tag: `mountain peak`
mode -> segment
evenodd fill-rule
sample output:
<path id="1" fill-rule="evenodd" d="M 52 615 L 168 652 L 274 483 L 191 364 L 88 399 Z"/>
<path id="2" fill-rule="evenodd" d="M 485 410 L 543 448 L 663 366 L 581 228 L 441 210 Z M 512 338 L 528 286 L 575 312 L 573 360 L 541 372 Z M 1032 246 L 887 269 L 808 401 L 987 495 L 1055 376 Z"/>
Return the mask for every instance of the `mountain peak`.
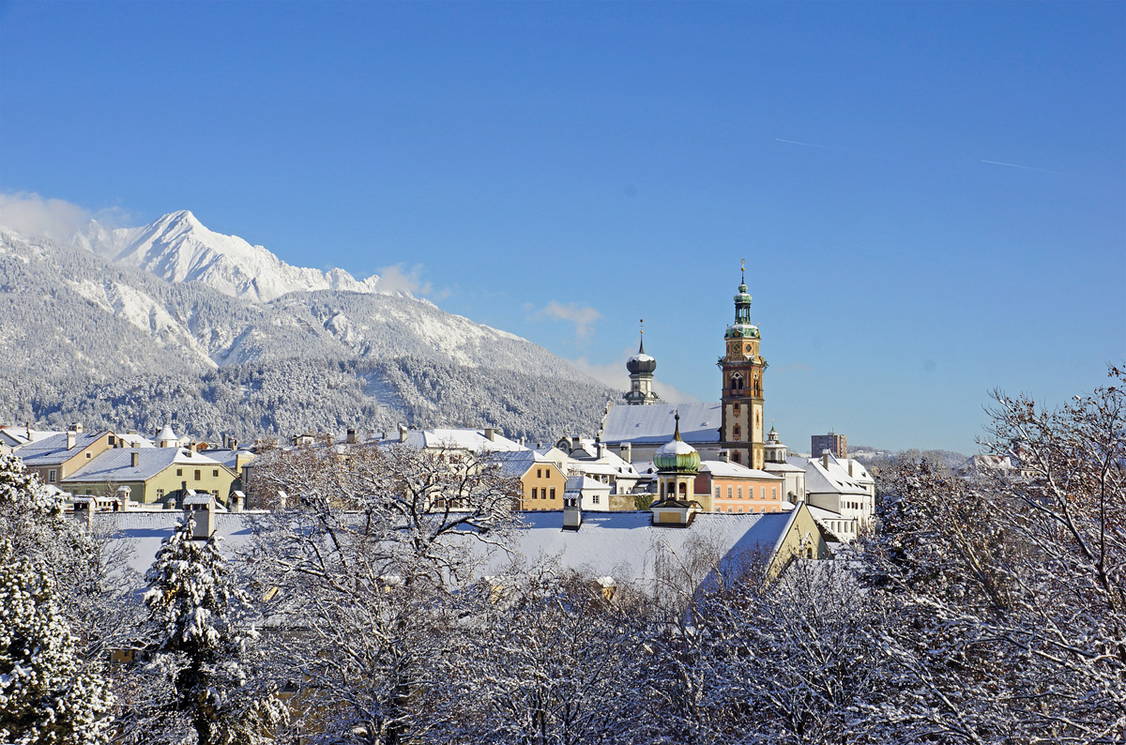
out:
<path id="1" fill-rule="evenodd" d="M 87 247 L 116 261 L 141 267 L 170 282 L 194 282 L 206 284 L 225 294 L 257 302 L 268 302 L 287 293 L 334 290 L 368 293 L 377 293 L 378 275 L 359 280 L 343 269 L 321 270 L 290 265 L 261 245 L 253 245 L 239 236 L 222 234 L 209 229 L 188 209 L 169 212 L 143 227 L 110 231 L 89 230 L 83 242 Z"/>

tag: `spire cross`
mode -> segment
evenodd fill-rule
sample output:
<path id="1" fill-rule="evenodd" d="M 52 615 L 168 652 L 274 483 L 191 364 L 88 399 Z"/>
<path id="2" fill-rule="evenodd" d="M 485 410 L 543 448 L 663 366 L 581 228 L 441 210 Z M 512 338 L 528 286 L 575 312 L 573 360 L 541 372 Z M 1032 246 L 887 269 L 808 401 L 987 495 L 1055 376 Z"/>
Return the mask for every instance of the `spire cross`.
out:
<path id="1" fill-rule="evenodd" d="M 745 258 L 741 258 L 740 263 L 741 279 L 741 283 L 745 283 L 745 271 L 746 265 Z"/>
<path id="2" fill-rule="evenodd" d="M 640 319 L 640 335 L 639 354 L 644 354 L 644 332 L 645 334 L 644 325 L 644 319 Z"/>
<path id="3" fill-rule="evenodd" d="M 680 416 L 678 410 L 674 410 L 675 427 L 674 434 L 674 440 L 679 441 L 681 440 L 681 436 L 679 426 Z"/>

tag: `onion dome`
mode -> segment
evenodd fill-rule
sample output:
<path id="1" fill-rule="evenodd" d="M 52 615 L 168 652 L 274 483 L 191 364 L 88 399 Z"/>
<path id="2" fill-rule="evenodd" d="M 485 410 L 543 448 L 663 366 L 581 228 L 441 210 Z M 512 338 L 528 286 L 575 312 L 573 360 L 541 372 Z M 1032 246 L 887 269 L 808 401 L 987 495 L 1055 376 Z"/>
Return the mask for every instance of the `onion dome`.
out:
<path id="1" fill-rule="evenodd" d="M 657 449 L 653 457 L 653 462 L 659 472 L 670 472 L 693 473 L 698 472 L 700 464 L 700 455 L 696 449 L 681 439 L 679 427 L 679 414 L 675 414 L 676 424 L 674 435 L 674 439 Z"/>
<path id="2" fill-rule="evenodd" d="M 644 348 L 643 335 L 639 347 L 638 353 L 630 357 L 627 362 L 627 370 L 632 374 L 652 374 L 656 368 L 656 362 L 655 358 L 645 353 Z"/>
<path id="3" fill-rule="evenodd" d="M 745 278 L 745 267 L 741 267 L 741 280 L 737 293 L 734 297 L 735 313 L 735 322 L 729 326 L 725 334 L 725 338 L 759 338 L 759 328 L 751 323 L 750 312 L 752 297 L 749 293 Z"/>

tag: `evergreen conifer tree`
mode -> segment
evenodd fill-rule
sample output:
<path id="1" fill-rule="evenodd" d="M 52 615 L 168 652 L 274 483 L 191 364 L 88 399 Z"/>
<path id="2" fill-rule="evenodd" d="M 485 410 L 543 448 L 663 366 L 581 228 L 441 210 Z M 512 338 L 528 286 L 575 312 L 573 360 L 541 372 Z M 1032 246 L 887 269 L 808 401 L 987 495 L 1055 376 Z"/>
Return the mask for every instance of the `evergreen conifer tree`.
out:
<path id="1" fill-rule="evenodd" d="M 165 704 L 165 710 L 178 713 L 196 737 L 197 745 L 255 745 L 273 741 L 271 727 L 284 719 L 285 709 L 255 670 L 259 654 L 256 645 L 259 635 L 251 623 L 249 596 L 237 586 L 215 540 L 192 540 L 193 522 L 189 517 L 165 540 L 146 576 L 150 587 L 143 598 L 148 610 L 153 637 L 149 645 L 153 668 L 171 684 L 174 700 Z"/>
<path id="2" fill-rule="evenodd" d="M 112 699 L 104 680 L 80 661 L 73 634 L 58 608 L 52 580 L 39 563 L 23 555 L 17 555 L 8 539 L 0 540 L 0 742 L 22 745 L 99 745 L 108 741 L 109 715 Z"/>

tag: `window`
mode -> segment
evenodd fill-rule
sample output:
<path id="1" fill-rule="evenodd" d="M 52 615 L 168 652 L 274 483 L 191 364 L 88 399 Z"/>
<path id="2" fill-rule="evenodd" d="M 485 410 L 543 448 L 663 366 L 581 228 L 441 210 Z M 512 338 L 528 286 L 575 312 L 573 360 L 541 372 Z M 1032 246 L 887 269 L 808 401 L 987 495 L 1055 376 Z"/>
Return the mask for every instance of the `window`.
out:
<path id="1" fill-rule="evenodd" d="M 201 471 L 197 468 L 194 472 L 194 477 L 197 481 L 201 479 Z"/>
<path id="2" fill-rule="evenodd" d="M 721 487 L 717 486 L 715 488 L 715 498 L 721 498 Z"/>
<path id="3" fill-rule="evenodd" d="M 777 487 L 772 487 L 771 491 L 771 495 L 772 499 L 777 499 L 778 494 L 777 491 Z"/>
<path id="4" fill-rule="evenodd" d="M 556 490 L 553 486 L 551 489 L 550 487 L 550 497 L 551 499 L 555 499 L 556 495 Z"/>
<path id="5" fill-rule="evenodd" d="M 531 498 L 534 499 L 538 498 L 538 488 L 532 488 L 531 493 Z"/>
<path id="6" fill-rule="evenodd" d="M 740 414 L 741 412 L 741 408 L 740 404 L 736 403 L 732 405 L 732 413 L 736 415 Z"/>
<path id="7" fill-rule="evenodd" d="M 176 475 L 178 476 L 182 476 L 183 474 L 183 469 L 179 468 L 176 471 Z"/>
<path id="8" fill-rule="evenodd" d="M 741 427 L 737 424 L 733 426 L 733 439 L 738 440 L 741 436 Z"/>
<path id="9" fill-rule="evenodd" d="M 218 469 L 213 469 L 212 474 L 212 478 L 216 478 L 220 475 Z"/>
<path id="10" fill-rule="evenodd" d="M 742 500 L 743 496 L 743 491 L 742 486 L 741 486 L 737 488 L 737 498 Z"/>
<path id="11" fill-rule="evenodd" d="M 592 496 L 592 504 L 599 504 L 600 502 L 600 496 L 596 494 Z"/>
<path id="12" fill-rule="evenodd" d="M 88 459 L 92 458 L 92 453 L 88 451 L 85 453 L 85 457 Z"/>
<path id="13" fill-rule="evenodd" d="M 116 444 L 116 439 L 114 435 L 110 435 L 108 438 L 108 443 L 110 447 L 114 447 Z"/>
<path id="14" fill-rule="evenodd" d="M 48 482 L 53 483 L 57 481 L 57 470 L 53 469 L 48 470 Z"/>
<path id="15" fill-rule="evenodd" d="M 165 493 L 166 492 L 162 489 L 157 489 L 156 491 L 156 495 L 157 499 L 160 499 L 164 497 Z"/>
<path id="16" fill-rule="evenodd" d="M 733 487 L 729 485 L 727 488 L 727 498 L 732 500 L 733 496 Z"/>

